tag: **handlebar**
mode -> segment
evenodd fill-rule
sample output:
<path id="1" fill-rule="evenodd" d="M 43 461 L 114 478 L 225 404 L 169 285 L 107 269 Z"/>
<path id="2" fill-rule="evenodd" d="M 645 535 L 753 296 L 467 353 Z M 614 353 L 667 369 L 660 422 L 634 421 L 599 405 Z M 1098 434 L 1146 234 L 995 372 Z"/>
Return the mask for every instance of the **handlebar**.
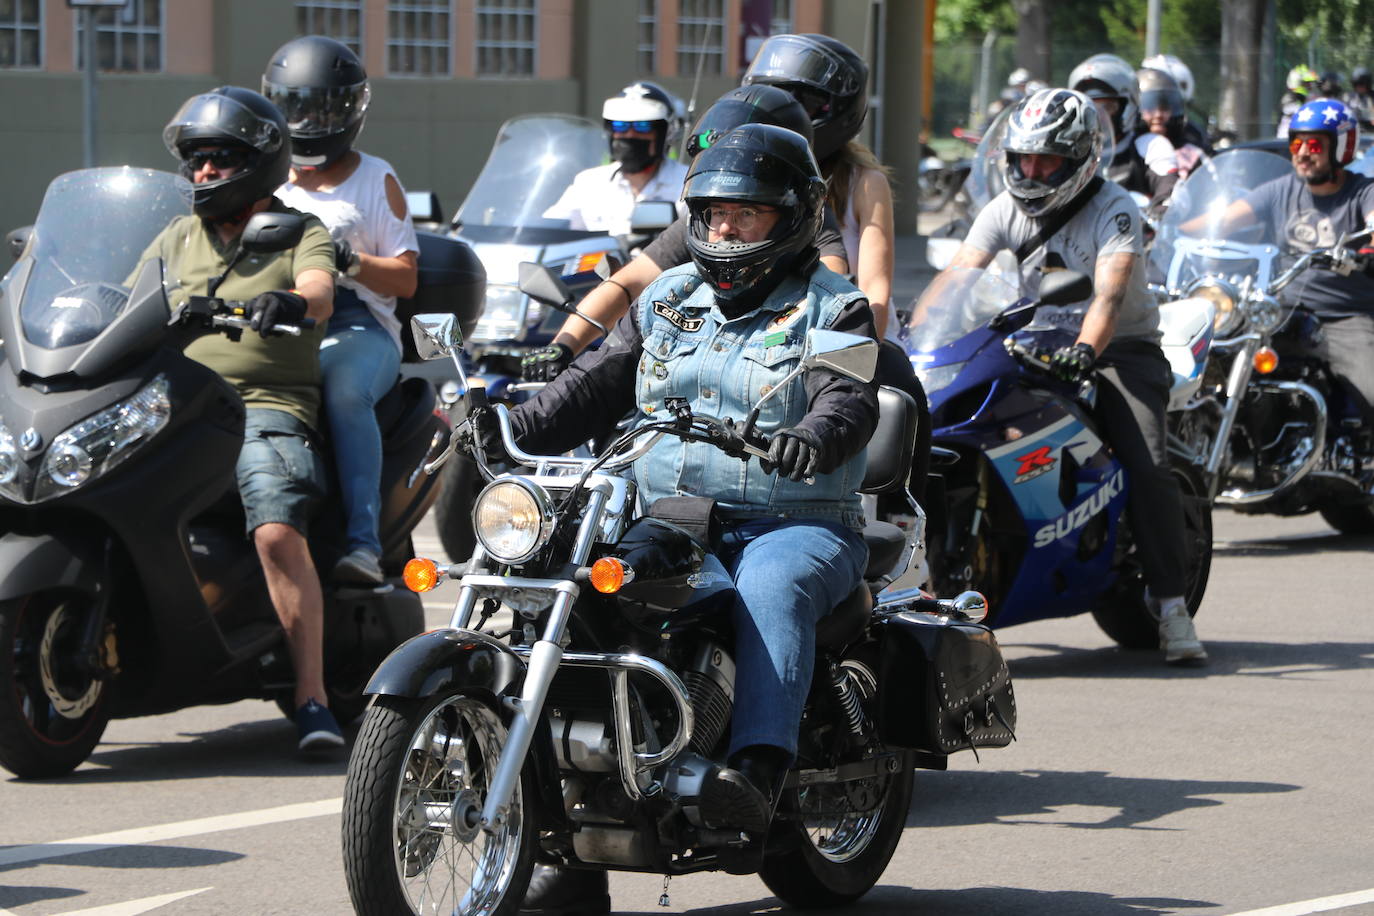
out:
<path id="1" fill-rule="evenodd" d="M 184 325 L 199 326 L 208 329 L 227 329 L 235 335 L 250 328 L 248 313 L 248 303 L 209 296 L 190 296 L 171 321 Z M 272 333 L 299 337 L 304 330 L 313 329 L 316 325 L 315 319 L 303 318 L 299 324 L 274 324 L 267 329 Z"/>

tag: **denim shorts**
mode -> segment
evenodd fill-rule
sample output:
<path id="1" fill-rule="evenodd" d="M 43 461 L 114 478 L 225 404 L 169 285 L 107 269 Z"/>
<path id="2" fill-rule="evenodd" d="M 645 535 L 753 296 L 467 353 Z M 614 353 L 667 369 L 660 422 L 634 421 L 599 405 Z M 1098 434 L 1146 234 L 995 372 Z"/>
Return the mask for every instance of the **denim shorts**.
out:
<path id="1" fill-rule="evenodd" d="M 255 529 L 267 523 L 287 524 L 304 535 L 315 504 L 324 497 L 327 470 L 317 448 L 312 442 L 310 429 L 300 420 L 282 411 L 264 408 L 250 408 L 247 412 L 244 441 L 236 467 L 238 487 L 246 517 L 246 529 L 250 537 Z"/>

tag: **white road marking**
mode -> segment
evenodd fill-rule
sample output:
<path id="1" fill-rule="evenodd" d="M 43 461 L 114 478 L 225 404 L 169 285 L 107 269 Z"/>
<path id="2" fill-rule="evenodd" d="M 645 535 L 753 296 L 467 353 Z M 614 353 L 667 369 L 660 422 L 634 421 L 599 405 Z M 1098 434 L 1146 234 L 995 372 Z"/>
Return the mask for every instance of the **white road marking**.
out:
<path id="1" fill-rule="evenodd" d="M 212 888 L 206 887 L 193 890 L 173 893 L 130 901 L 106 905 L 74 911 L 68 911 L 56 916 L 138 916 L 175 901 L 199 894 Z"/>
<path id="2" fill-rule="evenodd" d="M 1310 914 L 1324 912 L 1374 902 L 1374 888 L 1343 894 L 1330 896 L 1236 913 L 1231 916 L 1306 916 Z"/>
<path id="3" fill-rule="evenodd" d="M 205 834 L 322 816 L 340 814 L 342 807 L 342 797 L 282 806 L 127 830 L 0 850 L 0 866 L 50 859 L 106 849 L 151 843 Z"/>

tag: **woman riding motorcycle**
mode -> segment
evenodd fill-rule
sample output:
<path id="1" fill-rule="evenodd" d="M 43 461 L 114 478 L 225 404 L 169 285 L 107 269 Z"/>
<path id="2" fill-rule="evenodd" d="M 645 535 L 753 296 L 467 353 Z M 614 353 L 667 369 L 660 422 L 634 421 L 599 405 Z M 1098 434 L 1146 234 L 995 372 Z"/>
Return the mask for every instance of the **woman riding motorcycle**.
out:
<path id="1" fill-rule="evenodd" d="M 797 365 L 807 329 L 822 328 L 874 336 L 872 314 L 861 292 L 819 262 L 814 243 L 826 188 L 805 137 L 780 127 L 749 123 L 717 141 L 695 159 L 683 193 L 691 211 L 690 263 L 666 272 L 648 287 L 601 348 L 580 358 L 532 400 L 512 410 L 512 423 L 520 448 L 554 454 L 607 429 L 634 407 L 644 422 L 671 418 L 669 399 L 682 398 L 694 412 L 741 418 Z M 728 766 L 711 776 L 702 794 L 703 818 L 711 828 L 766 833 L 796 741 L 803 703 L 811 680 L 816 620 L 860 584 L 868 552 L 860 533 L 864 517 L 855 490 L 864 475 L 866 444 L 877 422 L 874 388 L 836 374 L 812 371 L 769 401 L 758 418 L 758 430 L 770 439 L 768 459 L 754 465 L 701 445 L 665 438 L 633 467 L 646 505 L 699 493 L 712 497 L 718 526 L 711 543 L 734 579 L 738 597 L 732 613 L 738 641 L 736 692 L 750 700 L 735 711 Z M 554 901 L 592 913 L 608 905 L 604 873 L 577 874 L 546 870 L 535 877 L 525 911 L 550 912 Z M 500 440 L 482 431 L 489 451 Z"/>

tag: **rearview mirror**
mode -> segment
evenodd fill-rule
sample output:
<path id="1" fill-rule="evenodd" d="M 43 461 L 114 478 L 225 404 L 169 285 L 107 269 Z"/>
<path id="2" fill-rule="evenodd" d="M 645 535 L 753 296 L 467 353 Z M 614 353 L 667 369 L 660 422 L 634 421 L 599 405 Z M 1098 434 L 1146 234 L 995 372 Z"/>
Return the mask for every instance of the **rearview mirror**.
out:
<path id="1" fill-rule="evenodd" d="M 571 310 L 572 293 L 559 276 L 546 266 L 531 262 L 520 262 L 518 266 L 518 289 L 537 301 L 563 311 Z"/>
<path id="2" fill-rule="evenodd" d="M 32 234 L 33 225 L 18 227 L 6 234 L 6 244 L 13 259 L 17 261 L 22 255 Z"/>
<path id="3" fill-rule="evenodd" d="M 873 338 L 825 329 L 811 329 L 807 334 L 806 351 L 801 362 L 801 369 L 824 368 L 862 382 L 871 382 L 875 374 L 879 345 Z"/>
<path id="4" fill-rule="evenodd" d="M 406 191 L 406 198 L 407 206 L 413 223 L 438 223 L 442 221 L 442 210 L 436 193 L 432 191 Z"/>
<path id="5" fill-rule="evenodd" d="M 278 213 L 264 211 L 255 214 L 250 218 L 243 231 L 240 242 L 241 250 L 250 254 L 267 254 L 288 250 L 295 247 L 300 243 L 305 227 L 305 219 L 302 215 L 294 213 Z"/>
<path id="6" fill-rule="evenodd" d="M 456 316 L 450 313 L 422 313 L 411 317 L 411 329 L 417 353 L 422 360 L 430 360 L 443 358 L 460 349 L 464 340 Z"/>
<path id="7" fill-rule="evenodd" d="M 677 207 L 670 201 L 652 200 L 636 203 L 631 213 L 631 233 L 637 235 L 646 235 L 658 233 L 666 229 L 678 219 Z"/>
<path id="8" fill-rule="evenodd" d="M 1091 278 L 1077 271 L 1059 270 L 1046 273 L 1040 283 L 1039 300 L 1042 304 L 1057 306 L 1067 305 L 1087 299 L 1093 295 L 1093 286 Z"/>

